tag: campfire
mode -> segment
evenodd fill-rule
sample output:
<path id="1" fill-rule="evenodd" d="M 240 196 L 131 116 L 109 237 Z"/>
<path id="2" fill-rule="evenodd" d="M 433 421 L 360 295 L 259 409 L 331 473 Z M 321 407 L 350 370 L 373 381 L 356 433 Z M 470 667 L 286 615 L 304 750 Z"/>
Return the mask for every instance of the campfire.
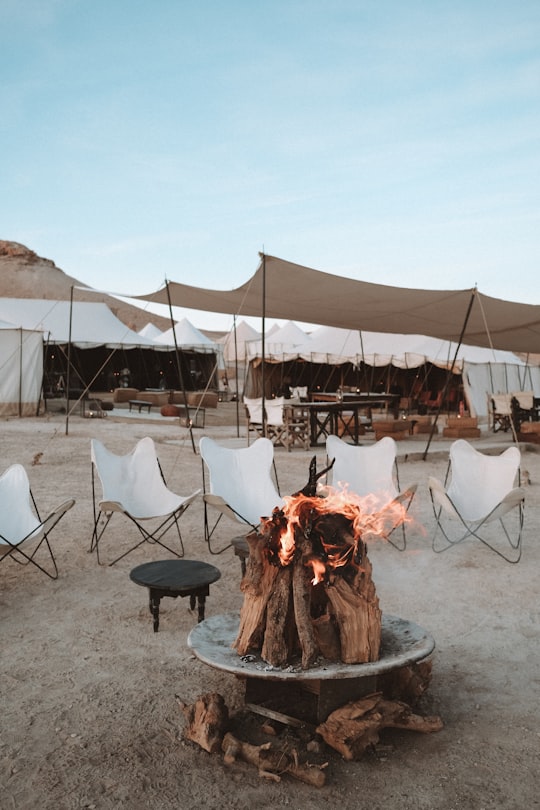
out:
<path id="1" fill-rule="evenodd" d="M 344 489 L 317 486 L 317 482 L 329 468 L 317 474 L 315 457 L 311 460 L 309 481 L 302 490 L 285 499 L 285 506 L 262 519 L 259 530 L 247 536 L 250 552 L 242 589 L 244 596 L 238 635 L 233 647 L 241 657 L 257 652 L 271 667 L 282 668 L 299 665 L 305 671 L 322 659 L 352 664 L 377 661 L 380 653 L 382 616 L 372 577 L 372 568 L 367 552 L 368 543 L 388 536 L 389 531 L 406 520 L 406 509 L 395 502 L 389 507 L 376 510 L 376 505 L 367 498 L 360 498 Z"/>
<path id="2" fill-rule="evenodd" d="M 431 678 L 431 662 L 423 659 L 434 649 L 434 641 L 426 631 L 405 619 L 381 614 L 367 551 L 370 542 L 383 538 L 406 520 L 406 509 L 393 502 L 392 508 L 383 508 L 343 490 L 317 486 L 317 481 L 327 470 L 317 474 L 315 457 L 311 462 L 308 485 L 285 500 L 285 506 L 262 520 L 258 531 L 247 536 L 250 552 L 242 585 L 244 596 L 239 622 L 236 615 L 215 616 L 198 624 L 187 639 L 198 657 L 210 665 L 233 673 L 245 683 L 245 709 L 289 728 L 311 726 L 315 734 L 347 760 L 360 759 L 367 748 L 377 746 L 381 729 L 396 728 L 428 733 L 442 729 L 442 718 L 418 715 L 410 707 L 425 693 Z M 263 777 L 277 779 L 283 771 L 320 788 L 324 783 L 325 765 L 310 764 L 307 750 L 289 757 L 288 743 L 254 745 L 231 733 L 227 709 L 220 694 L 206 694 L 191 706 L 180 702 L 188 723 L 184 735 L 209 751 L 223 749 L 225 763 L 230 765 L 238 757 L 257 766 Z"/>

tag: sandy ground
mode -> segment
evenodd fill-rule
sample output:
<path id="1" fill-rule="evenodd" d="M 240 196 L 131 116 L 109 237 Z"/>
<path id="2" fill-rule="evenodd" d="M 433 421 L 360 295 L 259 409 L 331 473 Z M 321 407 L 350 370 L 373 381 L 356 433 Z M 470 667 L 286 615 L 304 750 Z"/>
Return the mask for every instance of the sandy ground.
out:
<path id="1" fill-rule="evenodd" d="M 98 566 L 94 555 L 88 553 L 92 524 L 89 438 L 98 437 L 115 452 L 127 452 L 141 436 L 153 436 L 170 488 L 184 494 L 202 485 L 201 462 L 189 439 L 177 427 L 140 420 L 70 418 L 68 437 L 62 415 L 2 422 L 2 470 L 15 461 L 26 466 L 37 501 L 44 512 L 69 496 L 77 501 L 56 530 L 54 540 L 61 577 L 53 582 L 32 567 L 23 568 L 11 561 L 0 564 L 1 665 L 0 806 L 6 810 L 71 810 L 85 808 L 138 810 L 180 808 L 348 808 L 436 810 L 520 809 L 539 806 L 538 791 L 540 676 L 540 607 L 538 598 L 540 457 L 534 448 L 523 448 L 523 467 L 529 474 L 523 560 L 512 567 L 474 542 L 438 556 L 431 551 L 430 537 L 434 526 L 426 483 L 429 474 L 444 475 L 449 442 L 437 439 L 424 462 L 405 441 L 400 443 L 402 484 L 419 483 L 413 508 L 416 523 L 405 554 L 380 544 L 369 550 L 382 611 L 415 621 L 434 635 L 433 681 L 420 706 L 424 714 L 440 714 L 445 728 L 433 736 L 391 730 L 383 733 L 384 748 L 352 763 L 327 749 L 327 785 L 320 790 L 285 777 L 278 783 L 264 781 L 248 764 L 224 765 L 219 755 L 211 755 L 182 739 L 183 719 L 174 695 L 192 703 L 203 692 L 220 691 L 232 713 L 243 707 L 242 683 L 232 675 L 211 668 L 192 656 L 186 640 L 197 619 L 184 599 L 162 601 L 160 632 L 153 634 L 146 591 L 129 580 L 129 570 L 140 562 L 164 557 L 157 547 L 146 545 L 113 567 Z M 210 555 L 204 541 L 202 501 L 198 500 L 182 518 L 187 557 L 217 564 L 223 574 L 207 601 L 207 616 L 240 611 L 240 566 L 230 549 L 217 557 Z M 286 495 L 305 483 L 311 452 L 275 450 L 281 492 Z M 119 517 L 113 519 L 104 551 L 125 548 L 134 531 Z M 207 420 L 207 429 L 194 432 L 196 444 L 203 432 L 235 443 L 235 427 L 219 427 L 215 416 Z M 223 524 L 223 540 L 236 533 L 234 523 Z M 32 466 L 35 453 L 43 453 L 39 464 Z M 324 448 L 316 452 L 323 465 Z M 493 446 L 493 436 L 482 441 Z"/>

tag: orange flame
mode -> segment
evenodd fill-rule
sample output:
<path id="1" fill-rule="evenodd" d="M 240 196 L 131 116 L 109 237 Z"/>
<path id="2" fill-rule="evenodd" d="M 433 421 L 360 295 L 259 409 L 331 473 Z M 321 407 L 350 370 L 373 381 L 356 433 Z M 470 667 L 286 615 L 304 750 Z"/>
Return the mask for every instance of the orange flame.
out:
<path id="1" fill-rule="evenodd" d="M 291 563 L 298 549 L 298 538 L 317 541 L 318 548 L 303 561 L 312 567 L 314 572 L 313 585 L 322 582 L 328 573 L 351 564 L 357 568 L 361 567 L 362 543 L 376 539 L 386 540 L 391 531 L 408 520 L 406 507 L 392 498 L 372 495 L 361 497 L 348 491 L 346 486 L 339 489 L 325 485 L 317 496 L 311 497 L 301 494 L 284 498 L 285 504 L 281 512 L 283 519 L 278 537 L 277 557 L 280 565 L 286 566 Z M 335 527 L 323 519 L 331 514 L 338 519 Z"/>

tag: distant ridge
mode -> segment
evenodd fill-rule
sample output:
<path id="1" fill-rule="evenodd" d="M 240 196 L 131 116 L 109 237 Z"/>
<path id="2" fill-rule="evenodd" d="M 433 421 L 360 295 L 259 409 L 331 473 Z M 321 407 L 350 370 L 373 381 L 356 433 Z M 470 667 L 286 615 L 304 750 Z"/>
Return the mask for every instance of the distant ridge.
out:
<path id="1" fill-rule="evenodd" d="M 82 286 L 92 289 L 57 267 L 53 261 L 39 256 L 24 245 L 12 241 L 0 240 L 0 297 L 13 298 L 36 298 L 56 300 L 69 300 L 72 286 Z M 79 288 L 75 293 L 76 300 L 93 302 L 100 301 L 106 303 L 115 315 L 132 330 L 138 332 L 150 321 L 163 331 L 171 327 L 170 320 L 121 301 L 104 293 L 86 293 Z"/>

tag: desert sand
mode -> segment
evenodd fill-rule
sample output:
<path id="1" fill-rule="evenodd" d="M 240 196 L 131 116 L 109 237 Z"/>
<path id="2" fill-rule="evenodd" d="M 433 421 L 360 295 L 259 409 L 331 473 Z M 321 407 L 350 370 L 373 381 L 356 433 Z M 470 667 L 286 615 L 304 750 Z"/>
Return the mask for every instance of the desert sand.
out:
<path id="1" fill-rule="evenodd" d="M 420 705 L 421 713 L 441 715 L 445 728 L 432 736 L 388 729 L 381 737 L 382 745 L 355 762 L 346 762 L 332 749 L 323 750 L 328 763 L 326 784 L 321 790 L 284 776 L 279 783 L 266 781 L 248 764 L 225 765 L 220 755 L 211 755 L 182 738 L 184 720 L 175 696 L 192 703 L 202 692 L 222 693 L 232 714 L 243 704 L 243 685 L 234 676 L 208 666 L 193 656 L 186 639 L 197 620 L 186 599 L 163 599 L 159 633 L 153 633 L 146 591 L 128 579 L 131 567 L 164 556 L 158 547 L 146 544 L 113 567 L 99 566 L 89 548 L 92 526 L 90 439 L 96 436 L 115 452 L 126 452 L 144 435 L 154 438 L 169 487 L 183 495 L 202 485 L 201 461 L 184 429 L 143 419 L 70 419 L 68 436 L 61 413 L 34 418 L 2 421 L 2 470 L 17 461 L 26 467 L 38 505 L 45 512 L 70 496 L 77 502 L 52 535 L 61 575 L 53 582 L 35 569 L 4 560 L 0 566 L 1 662 L 0 806 L 6 810 L 74 810 L 80 808 L 140 810 L 190 808 L 361 808 L 399 810 L 517 810 L 539 806 L 538 791 L 540 676 L 540 606 L 538 592 L 540 546 L 538 542 L 540 457 L 534 447 L 522 446 L 527 496 L 523 558 L 512 566 L 473 541 L 438 556 L 430 548 L 434 522 L 426 483 L 429 474 L 444 477 L 449 441 L 437 438 L 422 461 L 420 443 L 399 443 L 401 484 L 418 483 L 407 549 L 403 554 L 380 542 L 369 549 L 381 610 L 409 619 L 427 629 L 435 639 L 432 682 Z M 203 538 L 203 504 L 199 498 L 181 519 L 187 558 L 208 561 L 220 568 L 222 578 L 210 588 L 206 617 L 241 610 L 240 563 L 230 550 L 211 556 Z M 281 492 L 290 494 L 306 482 L 311 451 L 277 449 L 275 454 Z M 135 531 L 122 517 L 114 517 L 103 552 L 125 548 Z M 203 432 L 230 443 L 246 444 L 244 427 L 239 440 L 234 425 L 220 425 L 216 422 L 194 432 L 195 448 Z M 476 445 L 501 449 L 511 438 L 486 434 Z M 232 522 L 222 522 L 222 543 L 238 532 Z M 323 447 L 316 450 L 320 468 L 326 460 Z"/>

